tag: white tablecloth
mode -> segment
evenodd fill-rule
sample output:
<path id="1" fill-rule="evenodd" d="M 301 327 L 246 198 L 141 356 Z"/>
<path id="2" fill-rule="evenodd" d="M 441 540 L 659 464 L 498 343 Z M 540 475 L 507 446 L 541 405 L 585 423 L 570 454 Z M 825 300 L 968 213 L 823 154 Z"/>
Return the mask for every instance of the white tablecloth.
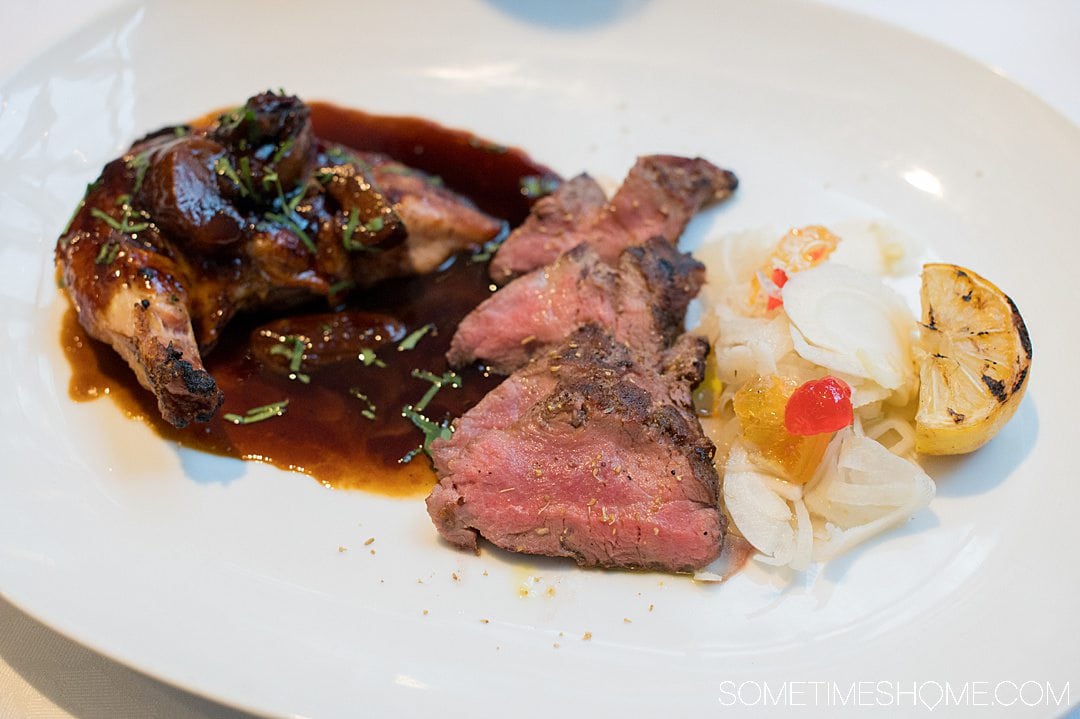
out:
<path id="1" fill-rule="evenodd" d="M 1020 84 L 1080 126 L 1080 0 L 824 0 L 828 3 L 889 22 L 953 47 Z M 155 681 L 71 642 L 0 599 L 0 719 L 27 719 L 33 717 L 77 717 L 81 719 L 121 719 L 128 717 L 209 718 L 235 718 L 247 716 Z M 32 57 L 117 2 L 113 0 L 4 0 L 0 38 L 0 78 L 6 78 Z"/>

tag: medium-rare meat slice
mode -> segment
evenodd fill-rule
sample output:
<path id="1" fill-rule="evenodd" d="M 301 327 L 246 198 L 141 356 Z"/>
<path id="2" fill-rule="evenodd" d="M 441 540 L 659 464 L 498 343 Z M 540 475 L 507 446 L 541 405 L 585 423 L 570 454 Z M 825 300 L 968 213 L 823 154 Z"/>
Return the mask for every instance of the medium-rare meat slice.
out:
<path id="1" fill-rule="evenodd" d="M 478 359 L 499 373 L 509 373 L 589 322 L 607 328 L 617 339 L 649 357 L 665 350 L 681 331 L 687 304 L 697 293 L 704 279 L 704 267 L 689 255 L 680 252 L 663 238 L 654 238 L 641 245 L 625 249 L 616 268 L 604 262 L 588 244 L 580 244 L 549 265 L 514 280 L 479 305 L 459 324 L 447 356 L 451 366 L 461 367 Z"/>
<path id="2" fill-rule="evenodd" d="M 533 206 L 526 220 L 511 233 L 506 242 L 514 247 L 508 251 L 499 250 L 488 271 L 497 282 L 502 283 L 516 274 L 546 265 L 574 245 L 567 243 L 565 237 L 579 237 L 581 227 L 594 222 L 607 203 L 607 196 L 598 183 L 588 174 L 582 173 L 560 184 L 553 193 L 538 200 Z"/>
<path id="3" fill-rule="evenodd" d="M 457 421 L 451 439 L 432 442 L 431 451 L 440 481 L 426 501 L 430 516 L 443 537 L 461 548 L 475 548 L 479 537 L 510 551 L 572 558 L 584 566 L 639 568 L 681 572 L 697 570 L 719 556 L 725 523 L 718 508 L 718 476 L 711 460 L 715 449 L 702 432 L 689 404 L 690 388 L 700 380 L 708 343 L 691 335 L 680 339 L 659 361 L 638 354 L 595 325 L 585 325 L 559 346 L 517 371 Z"/>
<path id="4" fill-rule="evenodd" d="M 652 155 L 639 158 L 610 202 L 598 205 L 595 190 L 584 190 L 588 183 L 584 181 L 561 194 L 557 191 L 548 204 L 537 203 L 533 221 L 527 221 L 507 238 L 492 260 L 490 271 L 492 278 L 500 283 L 550 263 L 563 253 L 583 242 L 589 243 L 604 261 L 615 262 L 622 250 L 658 235 L 674 245 L 693 215 L 709 202 L 726 199 L 738 185 L 735 175 L 703 159 L 663 155 Z M 574 219 L 551 231 L 545 231 L 552 217 L 559 217 L 558 208 L 564 208 L 563 216 Z"/>

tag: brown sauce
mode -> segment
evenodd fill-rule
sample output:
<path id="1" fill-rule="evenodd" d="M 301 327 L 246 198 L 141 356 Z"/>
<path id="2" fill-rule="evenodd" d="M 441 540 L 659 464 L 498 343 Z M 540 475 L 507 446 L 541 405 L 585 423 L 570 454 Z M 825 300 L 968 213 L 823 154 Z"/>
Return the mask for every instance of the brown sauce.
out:
<path id="1" fill-rule="evenodd" d="M 413 370 L 427 370 L 439 376 L 448 369 L 444 356 L 459 320 L 490 293 L 486 262 L 473 262 L 468 255 L 459 255 L 439 272 L 426 276 L 387 281 L 350 298 L 344 309 L 385 313 L 399 320 L 409 333 L 431 322 L 435 327 L 410 350 L 400 352 L 392 341 L 373 348 L 386 367 L 355 361 L 303 369 L 311 381 L 306 385 L 258 362 L 252 350 L 251 333 L 278 315 L 243 316 L 229 325 L 220 343 L 203 360 L 225 395 L 225 404 L 210 422 L 178 429 L 161 419 L 152 393 L 140 387 L 125 362 L 109 346 L 88 338 L 71 309 L 64 318 L 60 339 L 72 369 L 68 395 L 77 402 L 108 396 L 130 416 L 149 424 L 163 439 L 212 454 L 267 462 L 280 468 L 301 471 L 329 487 L 367 490 L 393 496 L 413 496 L 427 493 L 436 481 L 429 459 L 421 453 L 405 464 L 399 461 L 419 445 L 424 436 L 400 410 L 420 400 L 432 383 L 412 376 Z M 312 102 L 312 117 L 317 136 L 362 150 L 380 151 L 442 177 L 448 186 L 472 198 L 483 209 L 516 225 L 526 216 L 530 201 L 520 190 L 522 178 L 553 174 L 518 150 L 497 147 L 471 136 L 422 119 L 382 117 Z M 501 381 L 472 368 L 461 372 L 462 387 L 441 389 L 423 413 L 434 421 L 461 415 Z M 244 414 L 247 410 L 288 399 L 284 414 L 257 423 L 237 425 L 225 419 L 226 413 Z M 328 307 L 316 304 L 290 314 L 325 313 Z M 373 404 L 375 419 L 364 416 Z"/>

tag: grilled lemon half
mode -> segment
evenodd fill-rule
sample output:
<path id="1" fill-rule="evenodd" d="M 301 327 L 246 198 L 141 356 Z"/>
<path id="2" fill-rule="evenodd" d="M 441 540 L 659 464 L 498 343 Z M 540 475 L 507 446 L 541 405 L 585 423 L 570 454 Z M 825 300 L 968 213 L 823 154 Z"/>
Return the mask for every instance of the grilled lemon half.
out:
<path id="1" fill-rule="evenodd" d="M 1013 416 L 1025 392 L 1031 363 L 1032 349 L 1025 323 L 1013 301 L 993 284 L 970 270 L 951 264 L 934 263 L 923 266 L 921 291 L 922 319 L 920 337 L 921 357 L 919 361 L 920 387 L 916 426 L 916 449 L 923 454 L 940 455 L 970 453 L 989 441 Z"/>

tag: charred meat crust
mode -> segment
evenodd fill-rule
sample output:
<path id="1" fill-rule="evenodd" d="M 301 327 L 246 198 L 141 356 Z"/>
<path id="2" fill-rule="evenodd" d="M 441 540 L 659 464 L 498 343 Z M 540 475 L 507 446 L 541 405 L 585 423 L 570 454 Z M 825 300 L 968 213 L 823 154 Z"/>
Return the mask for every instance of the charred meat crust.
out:
<path id="1" fill-rule="evenodd" d="M 197 368 L 183 358 L 183 354 L 171 345 L 163 349 L 163 357 L 147 357 L 144 364 L 152 370 L 147 372 L 150 383 L 158 397 L 159 411 L 166 420 L 178 427 L 184 427 L 193 419 L 198 422 L 207 422 L 222 404 L 224 397 L 213 378 L 203 369 Z"/>
<path id="2" fill-rule="evenodd" d="M 652 309 L 656 325 L 663 332 L 665 344 L 670 344 L 681 332 L 686 309 L 705 281 L 705 267 L 688 253 L 680 253 L 662 237 L 650 238 L 644 245 L 629 247 L 623 252 L 631 258 L 645 280 L 653 300 Z"/>
<path id="3" fill-rule="evenodd" d="M 704 267 L 689 255 L 680 252 L 662 238 L 652 238 L 643 245 L 625 249 L 616 267 L 604 263 L 588 244 L 579 244 L 550 265 L 515 279 L 478 306 L 459 325 L 446 358 L 456 368 L 478 359 L 497 373 L 507 373 L 556 344 L 585 323 L 596 323 L 607 327 L 618 340 L 635 346 L 642 352 L 664 351 L 681 331 L 685 310 L 704 280 Z"/>
<path id="4" fill-rule="evenodd" d="M 674 245 L 692 216 L 707 204 L 724 200 L 733 193 L 739 183 L 734 174 L 700 158 L 689 158 L 666 155 L 650 155 L 639 158 L 610 202 L 598 203 L 595 192 L 582 193 L 578 186 L 554 193 L 547 204 L 538 203 L 533 215 L 505 241 L 494 257 L 490 269 L 492 278 L 499 283 L 552 262 L 562 253 L 583 242 L 589 243 L 604 261 L 614 262 L 625 247 L 641 244 L 651 237 L 661 237 Z M 565 222 L 559 221 L 561 209 Z"/>

